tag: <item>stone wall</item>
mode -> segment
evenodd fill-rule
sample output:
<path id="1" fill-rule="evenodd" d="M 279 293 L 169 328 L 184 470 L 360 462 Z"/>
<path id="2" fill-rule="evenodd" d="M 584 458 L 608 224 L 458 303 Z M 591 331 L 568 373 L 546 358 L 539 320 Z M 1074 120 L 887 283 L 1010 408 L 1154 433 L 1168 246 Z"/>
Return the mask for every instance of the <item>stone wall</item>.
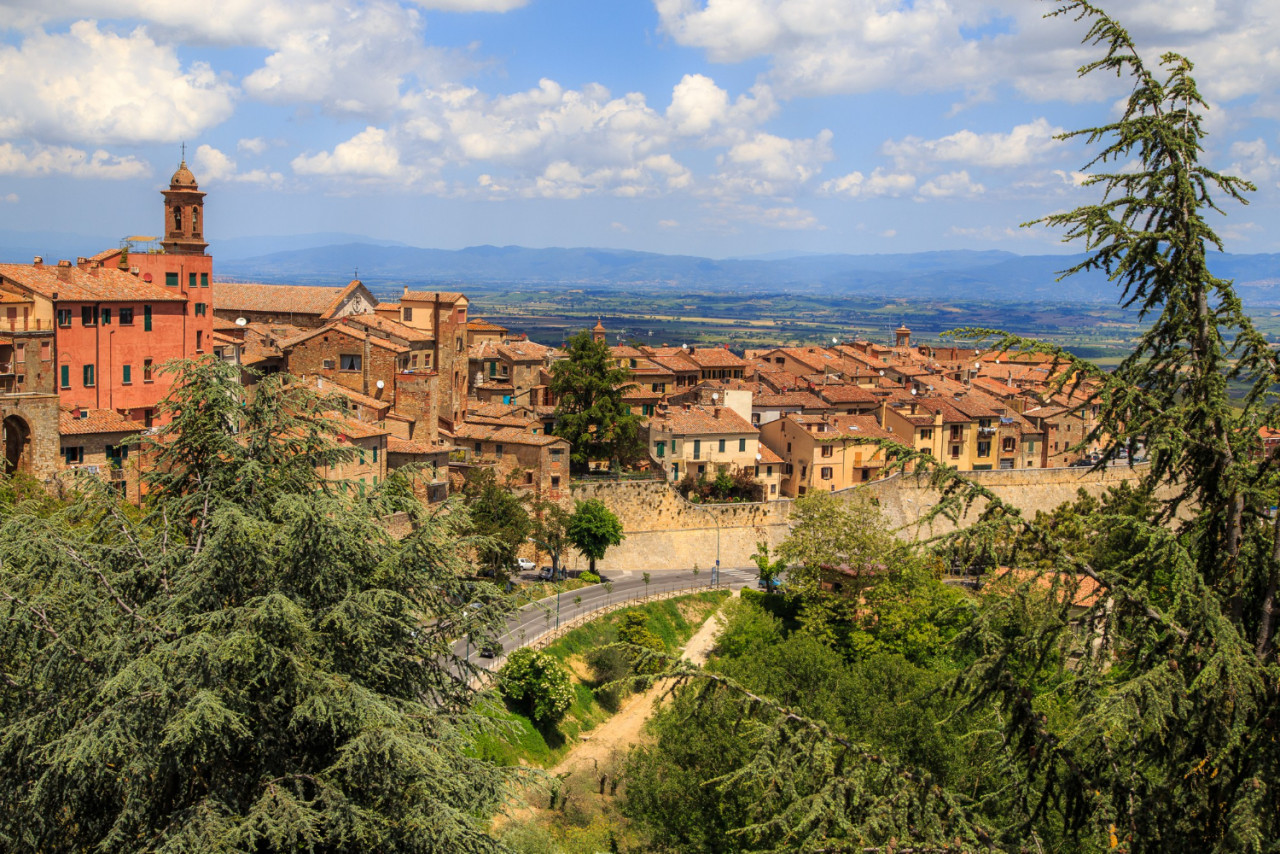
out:
<path id="1" fill-rule="evenodd" d="M 751 504 L 695 505 L 685 500 L 667 481 L 647 481 L 574 483 L 570 489 L 574 500 L 599 499 L 615 513 L 623 524 L 626 538 L 621 545 L 610 550 L 597 565 L 603 571 L 629 569 L 681 569 L 695 566 L 708 570 L 715 565 L 718 553 L 722 568 L 749 566 L 758 542 L 763 541 L 775 546 L 786 534 L 791 502 L 786 500 Z"/>
<path id="2" fill-rule="evenodd" d="M 620 518 L 627 538 L 597 565 L 604 570 L 706 568 L 714 566 L 718 551 L 721 567 L 749 567 L 758 541 L 774 547 L 786 536 L 792 501 L 786 500 L 754 504 L 694 505 L 683 498 L 665 481 L 573 483 L 571 490 L 573 500 L 599 499 Z M 1075 500 L 1081 487 L 1094 496 L 1123 481 L 1134 481 L 1144 474 L 1145 466 L 1118 466 L 1097 473 L 1084 468 L 1003 470 L 968 472 L 969 476 L 1033 518 L 1037 511 L 1049 511 L 1063 503 Z M 926 528 L 918 520 L 940 497 L 920 477 L 898 474 L 838 493 L 849 496 L 860 489 L 875 496 L 889 524 L 905 539 L 922 539 L 956 530 L 957 525 L 943 518 Z M 973 522 L 981 511 L 980 503 L 958 521 L 960 526 Z M 574 566 L 575 556 L 566 555 L 568 565 Z"/>

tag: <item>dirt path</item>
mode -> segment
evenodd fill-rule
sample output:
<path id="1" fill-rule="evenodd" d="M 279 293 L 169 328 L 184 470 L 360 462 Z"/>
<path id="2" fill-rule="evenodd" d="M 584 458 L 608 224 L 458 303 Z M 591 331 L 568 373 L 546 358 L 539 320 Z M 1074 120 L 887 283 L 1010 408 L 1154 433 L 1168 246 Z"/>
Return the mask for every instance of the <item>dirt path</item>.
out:
<path id="1" fill-rule="evenodd" d="M 616 714 L 587 733 L 585 738 L 569 750 L 562 761 L 551 770 L 552 775 L 562 775 L 580 770 L 606 766 L 624 755 L 631 745 L 639 740 L 643 726 L 652 713 L 655 701 L 663 692 L 666 686 L 658 684 L 644 693 L 628 698 Z M 686 644 L 682 652 L 682 658 L 699 665 L 704 664 L 723 626 L 721 609 L 712 614 Z"/>

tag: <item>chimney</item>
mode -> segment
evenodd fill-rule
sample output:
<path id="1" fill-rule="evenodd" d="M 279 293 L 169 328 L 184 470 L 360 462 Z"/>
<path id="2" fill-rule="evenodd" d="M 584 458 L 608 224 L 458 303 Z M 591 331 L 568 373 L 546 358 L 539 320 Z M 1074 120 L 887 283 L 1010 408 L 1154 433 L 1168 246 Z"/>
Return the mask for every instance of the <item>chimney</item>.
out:
<path id="1" fill-rule="evenodd" d="M 713 417 L 719 420 L 721 410 L 720 407 L 716 406 L 713 411 Z"/>
<path id="2" fill-rule="evenodd" d="M 76 267 L 83 268 L 88 266 L 89 262 L 87 258 L 83 256 L 78 256 L 76 260 Z"/>
<path id="3" fill-rule="evenodd" d="M 36 255 L 33 260 L 33 266 L 38 268 L 43 266 L 43 260 L 42 256 Z"/>
<path id="4" fill-rule="evenodd" d="M 57 275 L 60 281 L 70 281 L 71 262 L 67 260 L 59 260 L 57 267 Z"/>

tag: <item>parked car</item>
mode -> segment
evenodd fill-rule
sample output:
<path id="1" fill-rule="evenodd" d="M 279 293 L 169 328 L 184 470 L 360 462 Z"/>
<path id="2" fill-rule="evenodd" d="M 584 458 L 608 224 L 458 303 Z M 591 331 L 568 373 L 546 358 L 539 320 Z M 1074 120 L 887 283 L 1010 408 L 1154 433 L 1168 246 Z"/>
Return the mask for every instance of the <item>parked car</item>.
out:
<path id="1" fill-rule="evenodd" d="M 539 571 L 538 578 L 545 581 L 549 581 L 553 579 L 554 575 L 554 569 L 550 566 L 543 566 Z"/>
<path id="2" fill-rule="evenodd" d="M 479 652 L 480 656 L 488 658 L 493 658 L 503 651 L 503 645 L 497 641 L 480 647 Z"/>
<path id="3" fill-rule="evenodd" d="M 533 571 L 536 567 L 535 562 L 526 558 L 517 558 L 516 563 L 518 570 L 522 572 L 526 572 Z"/>

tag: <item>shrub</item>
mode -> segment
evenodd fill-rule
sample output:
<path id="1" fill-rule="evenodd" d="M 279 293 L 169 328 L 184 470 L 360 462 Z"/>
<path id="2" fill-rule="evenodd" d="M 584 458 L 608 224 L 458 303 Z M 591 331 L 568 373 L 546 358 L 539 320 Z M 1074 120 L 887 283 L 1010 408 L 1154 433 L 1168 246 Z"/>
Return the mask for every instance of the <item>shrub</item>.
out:
<path id="1" fill-rule="evenodd" d="M 572 701 L 573 693 L 568 673 L 553 656 L 545 652 L 525 647 L 517 650 L 511 654 L 500 672 L 500 690 L 505 698 L 539 724 L 553 723 L 559 720 L 568 710 Z"/>
<path id="2" fill-rule="evenodd" d="M 629 686 L 618 682 L 634 674 L 631 658 L 623 648 L 611 645 L 594 649 L 587 653 L 586 662 L 591 669 L 594 681 L 597 683 L 596 694 L 598 700 L 608 711 L 616 711 L 621 701 L 629 691 Z"/>
<path id="3" fill-rule="evenodd" d="M 580 573 L 579 576 L 579 580 L 587 584 L 598 584 L 601 580 L 600 576 L 596 573 L 587 570 Z"/>

